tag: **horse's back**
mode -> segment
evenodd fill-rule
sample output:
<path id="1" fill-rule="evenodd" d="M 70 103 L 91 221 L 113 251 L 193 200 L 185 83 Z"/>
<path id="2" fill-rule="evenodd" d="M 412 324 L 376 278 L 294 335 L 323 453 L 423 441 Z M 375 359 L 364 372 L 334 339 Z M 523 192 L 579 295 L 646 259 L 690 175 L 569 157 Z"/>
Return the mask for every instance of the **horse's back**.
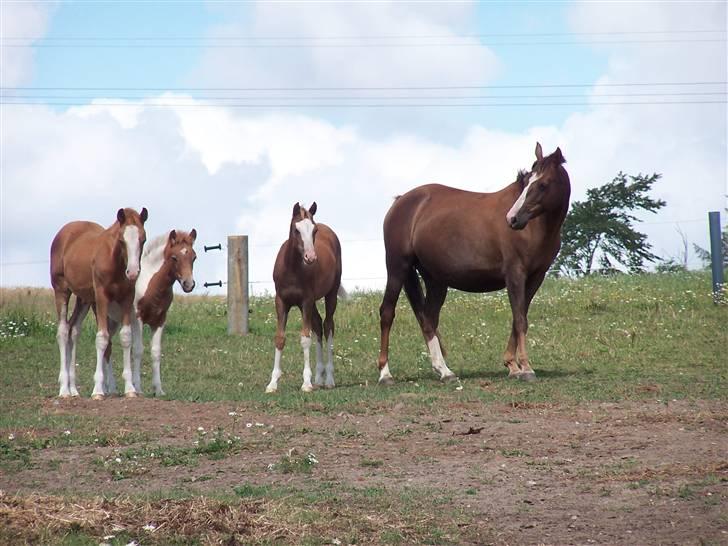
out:
<path id="1" fill-rule="evenodd" d="M 103 227 L 93 222 L 83 221 L 74 221 L 63 226 L 55 236 L 51 246 L 50 264 L 51 283 L 54 288 L 69 289 L 74 292 L 87 290 L 91 284 L 91 266 L 98 237 L 105 231 Z"/>

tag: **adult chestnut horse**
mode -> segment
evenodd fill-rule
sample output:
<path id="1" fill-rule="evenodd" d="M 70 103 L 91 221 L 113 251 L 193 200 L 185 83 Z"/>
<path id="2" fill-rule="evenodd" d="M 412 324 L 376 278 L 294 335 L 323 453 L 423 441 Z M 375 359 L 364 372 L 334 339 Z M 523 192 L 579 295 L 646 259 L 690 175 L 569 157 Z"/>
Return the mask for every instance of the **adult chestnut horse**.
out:
<path id="1" fill-rule="evenodd" d="M 440 311 L 450 287 L 469 292 L 488 292 L 507 288 L 513 316 L 511 334 L 503 359 L 510 376 L 528 381 L 535 380 L 535 373 L 529 364 L 526 346 L 527 315 L 530 304 L 560 248 L 560 230 L 569 206 L 570 184 L 568 173 L 563 166 L 565 160 L 559 147 L 549 156 L 543 157 L 541 145 L 536 143 L 536 159 L 529 173 L 520 172 L 516 181 L 498 192 L 476 193 L 434 184 L 420 186 L 397 198 L 384 219 L 384 237 L 388 279 L 380 310 L 381 344 L 379 359 L 380 384 L 393 383 L 388 360 L 390 331 L 399 295 L 403 285 L 428 347 L 433 367 L 443 381 L 457 379 L 445 362 L 441 336 L 438 330 Z M 426 295 L 418 278 L 418 271 L 424 282 Z"/>
<path id="2" fill-rule="evenodd" d="M 281 372 L 280 361 L 285 342 L 285 329 L 290 308 L 296 305 L 302 312 L 301 344 L 303 349 L 304 365 L 302 391 L 309 392 L 313 390 L 309 356 L 312 328 L 317 338 L 316 352 L 317 357 L 315 385 L 330 388 L 335 387 L 333 358 L 334 316 L 337 305 L 337 295 L 346 295 L 340 284 L 342 271 L 341 248 L 338 238 L 332 229 L 325 225 L 314 221 L 317 206 L 315 201 L 308 210 L 296 203 L 293 208 L 288 237 L 279 250 L 274 267 L 273 276 L 276 291 L 275 302 L 277 318 L 274 366 L 266 392 L 271 393 L 276 392 Z M 323 322 L 316 306 L 316 301 L 325 297 L 325 318 Z M 323 335 L 327 340 L 328 360 L 325 369 L 322 359 Z"/>
<path id="3" fill-rule="evenodd" d="M 131 363 L 131 346 L 132 342 L 131 323 L 135 282 L 140 272 L 140 257 L 146 238 L 144 224 L 148 216 L 146 207 L 139 213 L 130 208 L 118 209 L 116 222 L 106 229 L 94 222 L 78 221 L 67 224 L 58 232 L 51 245 L 50 266 L 51 283 L 54 290 L 58 321 L 57 336 L 61 361 L 59 378 L 60 388 L 59 397 L 78 396 L 75 380 L 76 345 L 81 325 L 90 307 L 94 309 L 97 321 L 96 349 L 97 359 L 92 399 L 104 399 L 104 374 L 103 369 L 104 355 L 109 344 L 109 312 L 120 315 L 122 326 L 120 335 L 124 358 L 125 395 L 133 397 L 137 394 L 132 382 Z M 69 321 L 67 316 L 69 299 L 72 293 L 76 295 L 75 308 Z"/>
<path id="4" fill-rule="evenodd" d="M 160 367 L 161 363 L 161 341 L 168 311 L 173 300 L 173 284 L 178 281 L 185 294 L 191 292 L 195 286 L 193 266 L 197 256 L 193 248 L 197 233 L 193 228 L 190 233 L 180 230 L 172 230 L 153 239 L 146 244 L 141 259 L 141 271 L 135 286 L 134 308 L 135 312 L 131 322 L 132 330 L 132 376 L 135 390 L 141 395 L 141 362 L 144 350 L 143 343 L 143 324 L 149 325 L 152 331 L 151 347 L 152 365 L 152 383 L 155 396 L 163 396 Z M 105 355 L 105 393 L 116 392 L 116 387 L 111 359 L 111 341 Z M 120 319 L 119 316 L 110 318 L 116 325 Z"/>

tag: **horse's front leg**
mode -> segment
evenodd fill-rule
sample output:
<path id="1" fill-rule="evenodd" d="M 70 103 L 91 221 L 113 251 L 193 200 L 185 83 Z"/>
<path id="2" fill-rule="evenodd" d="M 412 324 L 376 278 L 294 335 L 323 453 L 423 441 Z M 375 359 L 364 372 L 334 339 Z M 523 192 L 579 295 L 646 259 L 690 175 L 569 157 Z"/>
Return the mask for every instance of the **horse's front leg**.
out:
<path id="1" fill-rule="evenodd" d="M 141 321 L 138 317 L 133 317 L 131 322 L 132 334 L 132 374 L 134 386 L 138 394 L 142 394 L 141 381 L 141 363 L 143 356 L 144 349 L 143 342 L 143 325 Z"/>
<path id="2" fill-rule="evenodd" d="M 529 365 L 526 342 L 527 338 L 528 324 L 527 315 L 530 299 L 534 293 L 527 294 L 526 279 L 525 275 L 515 275 L 506 281 L 513 317 L 511 337 L 504 355 L 505 364 L 509 369 L 509 377 L 516 376 L 521 380 L 532 381 L 536 379 L 535 373 Z"/>
<path id="3" fill-rule="evenodd" d="M 102 288 L 96 291 L 96 304 L 95 308 L 97 325 L 97 331 L 95 343 L 97 356 L 96 369 L 94 375 L 94 388 L 92 392 L 92 400 L 103 400 L 105 392 L 104 389 L 104 371 L 105 355 L 110 339 L 108 325 L 108 300 Z"/>
<path id="4" fill-rule="evenodd" d="M 266 393 L 273 393 L 277 392 L 278 382 L 282 374 L 281 367 L 281 360 L 282 354 L 285 344 L 285 330 L 290 307 L 276 294 L 275 303 L 277 318 L 277 328 L 275 338 L 275 349 L 274 364 L 270 382 L 266 388 Z"/>
<path id="5" fill-rule="evenodd" d="M 152 382 L 155 396 L 164 396 L 164 391 L 162 390 L 161 377 L 161 343 L 164 324 L 153 330 L 151 344 L 152 366 Z"/>
<path id="6" fill-rule="evenodd" d="M 304 392 L 309 392 L 313 391 L 313 386 L 311 382 L 312 374 L 310 363 L 310 349 L 312 344 L 311 333 L 311 329 L 314 301 L 305 301 L 301 308 L 302 316 L 301 344 L 303 351 L 304 362 L 303 377 L 303 383 L 300 389 Z"/>
<path id="7" fill-rule="evenodd" d="M 129 299 L 123 302 L 122 307 L 122 326 L 119 333 L 123 356 L 123 377 L 125 384 L 125 388 L 124 392 L 126 397 L 136 397 L 138 394 L 133 381 L 131 351 L 132 341 L 131 315 L 133 307 L 133 301 Z"/>

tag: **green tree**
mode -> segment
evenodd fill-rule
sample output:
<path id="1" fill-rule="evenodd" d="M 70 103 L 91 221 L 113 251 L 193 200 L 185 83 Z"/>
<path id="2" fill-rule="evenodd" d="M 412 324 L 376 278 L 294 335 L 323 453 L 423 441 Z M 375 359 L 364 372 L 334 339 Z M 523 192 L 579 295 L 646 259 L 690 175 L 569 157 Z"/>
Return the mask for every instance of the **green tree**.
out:
<path id="1" fill-rule="evenodd" d="M 596 269 L 611 271 L 621 266 L 631 272 L 643 271 L 645 262 L 659 259 L 650 251 L 651 246 L 647 241 L 647 236 L 635 230 L 633 226 L 637 219 L 633 212 L 642 210 L 654 213 L 667 204 L 664 200 L 649 198 L 648 193 L 661 174 L 631 176 L 620 172 L 611 182 L 587 191 L 587 199 L 582 202 L 574 201 L 562 227 L 562 247 L 554 265 L 555 270 L 564 275 L 589 275 Z"/>
<path id="2" fill-rule="evenodd" d="M 722 261 L 724 269 L 728 268 L 728 225 L 723 230 L 721 236 Z M 704 263 L 704 267 L 709 268 L 711 267 L 711 251 L 704 249 L 696 244 L 693 244 L 694 250 L 696 254 Z"/>

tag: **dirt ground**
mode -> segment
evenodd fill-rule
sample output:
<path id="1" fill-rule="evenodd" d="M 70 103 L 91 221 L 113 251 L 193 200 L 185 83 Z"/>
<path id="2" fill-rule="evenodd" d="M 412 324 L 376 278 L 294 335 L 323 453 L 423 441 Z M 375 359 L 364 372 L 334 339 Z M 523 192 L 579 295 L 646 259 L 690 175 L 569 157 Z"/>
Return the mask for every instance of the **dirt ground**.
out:
<path id="1" fill-rule="evenodd" d="M 140 494 L 186 486 L 201 492 L 232 492 L 233 487 L 245 484 L 303 487 L 312 480 L 354 487 L 429 488 L 451 494 L 452 504 L 464 512 L 470 541 L 504 544 L 728 544 L 728 403 L 716 401 L 593 403 L 564 407 L 541 404 L 452 404 L 426 409 L 404 396 L 384 413 L 322 415 L 311 402 L 305 416 L 254 414 L 243 405 L 114 398 L 99 404 L 85 399 L 69 401 L 47 400 L 46 412 L 102 417 L 109 429 L 142 430 L 150 437 L 144 444 L 189 447 L 200 435 L 199 427 L 211 432 L 220 426 L 241 437 L 241 449 L 218 460 L 200 458 L 196 466 L 156 466 L 144 474 L 114 481 L 100 461 L 128 448 L 87 446 L 40 449 L 35 464 L 18 472 L 0 474 L 0 489 L 6 494 Z M 269 465 L 289 453 L 310 453 L 319 461 L 310 474 L 270 472 Z"/>

